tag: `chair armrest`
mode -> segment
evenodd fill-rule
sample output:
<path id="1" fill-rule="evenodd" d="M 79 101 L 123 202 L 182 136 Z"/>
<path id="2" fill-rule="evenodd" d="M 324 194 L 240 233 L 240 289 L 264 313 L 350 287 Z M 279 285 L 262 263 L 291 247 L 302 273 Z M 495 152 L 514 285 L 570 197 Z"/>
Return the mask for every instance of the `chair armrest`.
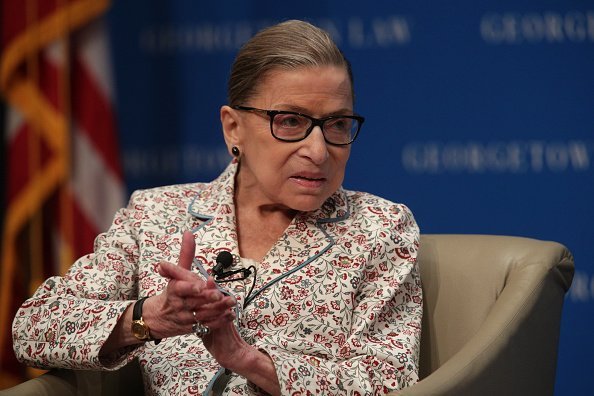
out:
<path id="1" fill-rule="evenodd" d="M 0 391 L 0 396 L 76 396 L 75 373 L 69 370 L 52 370 L 38 377 L 31 379 L 13 387 Z"/>
<path id="2" fill-rule="evenodd" d="M 515 239 L 529 244 L 529 249 L 538 253 L 532 261 L 529 254 L 519 262 L 514 262 L 509 270 L 504 287 L 485 320 L 467 343 L 454 355 L 436 370 L 418 383 L 397 393 L 402 396 L 461 395 L 524 395 L 528 394 L 553 395 L 561 312 L 565 294 L 571 283 L 574 269 L 572 256 L 565 247 L 557 243 L 510 237 L 502 237 L 503 246 Z"/>
<path id="3" fill-rule="evenodd" d="M 0 392 L 0 396 L 110 396 L 123 395 L 127 396 L 144 394 L 144 389 L 140 367 L 136 359 L 117 371 L 98 371 L 58 369 L 52 370 L 36 378 L 24 382 L 16 386 Z"/>

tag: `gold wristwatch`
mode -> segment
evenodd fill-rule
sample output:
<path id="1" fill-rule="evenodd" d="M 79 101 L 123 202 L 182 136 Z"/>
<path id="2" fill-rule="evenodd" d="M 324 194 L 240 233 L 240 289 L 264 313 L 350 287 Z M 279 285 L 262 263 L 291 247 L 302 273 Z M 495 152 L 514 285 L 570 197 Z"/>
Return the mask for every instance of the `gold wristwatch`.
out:
<path id="1" fill-rule="evenodd" d="M 153 339 L 150 334 L 150 330 L 149 326 L 145 323 L 142 317 L 142 308 L 144 301 L 149 297 L 144 297 L 136 302 L 133 308 L 133 315 L 131 327 L 131 331 L 134 336 L 139 340 L 144 341 L 154 341 L 156 346 L 160 341 L 160 339 Z"/>

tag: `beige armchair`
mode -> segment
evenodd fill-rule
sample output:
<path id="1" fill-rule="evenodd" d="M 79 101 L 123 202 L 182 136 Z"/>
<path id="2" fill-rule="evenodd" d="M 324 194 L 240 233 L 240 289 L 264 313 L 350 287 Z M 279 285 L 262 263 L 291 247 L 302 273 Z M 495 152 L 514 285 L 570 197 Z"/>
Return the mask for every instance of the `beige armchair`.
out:
<path id="1" fill-rule="evenodd" d="M 557 243 L 516 237 L 477 235 L 423 235 L 421 241 L 420 265 L 425 299 L 420 364 L 421 382 L 396 394 L 405 396 L 456 395 L 553 395 L 561 311 L 565 294 L 571 283 L 574 269 L 572 256 L 565 247 Z M 56 370 L 0 393 L 4 395 L 133 395 L 141 393 L 142 385 L 137 365 L 131 364 L 120 371 L 108 373 Z"/>

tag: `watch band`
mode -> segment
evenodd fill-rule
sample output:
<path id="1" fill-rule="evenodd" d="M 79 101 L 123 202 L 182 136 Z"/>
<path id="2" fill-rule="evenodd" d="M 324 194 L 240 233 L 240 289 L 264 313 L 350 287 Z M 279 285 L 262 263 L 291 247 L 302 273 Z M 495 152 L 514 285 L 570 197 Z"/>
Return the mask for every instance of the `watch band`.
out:
<path id="1" fill-rule="evenodd" d="M 135 304 L 133 308 L 133 318 L 132 318 L 134 321 L 139 320 L 142 318 L 142 308 L 144 301 L 149 297 L 146 297 L 139 299 Z"/>
<path id="2" fill-rule="evenodd" d="M 137 321 L 142 319 L 142 309 L 144 302 L 148 297 L 144 297 L 140 299 L 134 304 L 133 311 L 133 316 L 132 320 Z M 150 334 L 150 328 L 149 330 L 149 337 L 148 341 L 154 341 L 155 345 L 157 345 L 160 343 L 161 339 L 156 339 L 151 337 Z"/>

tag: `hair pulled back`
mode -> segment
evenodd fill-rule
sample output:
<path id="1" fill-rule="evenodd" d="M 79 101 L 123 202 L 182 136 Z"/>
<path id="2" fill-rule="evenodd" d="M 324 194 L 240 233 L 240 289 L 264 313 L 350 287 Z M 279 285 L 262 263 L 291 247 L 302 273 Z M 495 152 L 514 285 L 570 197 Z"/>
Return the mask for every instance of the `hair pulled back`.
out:
<path id="1" fill-rule="evenodd" d="M 233 64 L 228 84 L 228 102 L 231 106 L 245 104 L 254 94 L 260 81 L 268 72 L 277 69 L 293 70 L 304 67 L 336 66 L 346 68 L 351 84 L 351 90 L 353 90 L 353 78 L 350 65 L 327 32 L 307 22 L 296 20 L 290 20 L 272 26 L 262 30 L 245 43 L 238 53 Z"/>

